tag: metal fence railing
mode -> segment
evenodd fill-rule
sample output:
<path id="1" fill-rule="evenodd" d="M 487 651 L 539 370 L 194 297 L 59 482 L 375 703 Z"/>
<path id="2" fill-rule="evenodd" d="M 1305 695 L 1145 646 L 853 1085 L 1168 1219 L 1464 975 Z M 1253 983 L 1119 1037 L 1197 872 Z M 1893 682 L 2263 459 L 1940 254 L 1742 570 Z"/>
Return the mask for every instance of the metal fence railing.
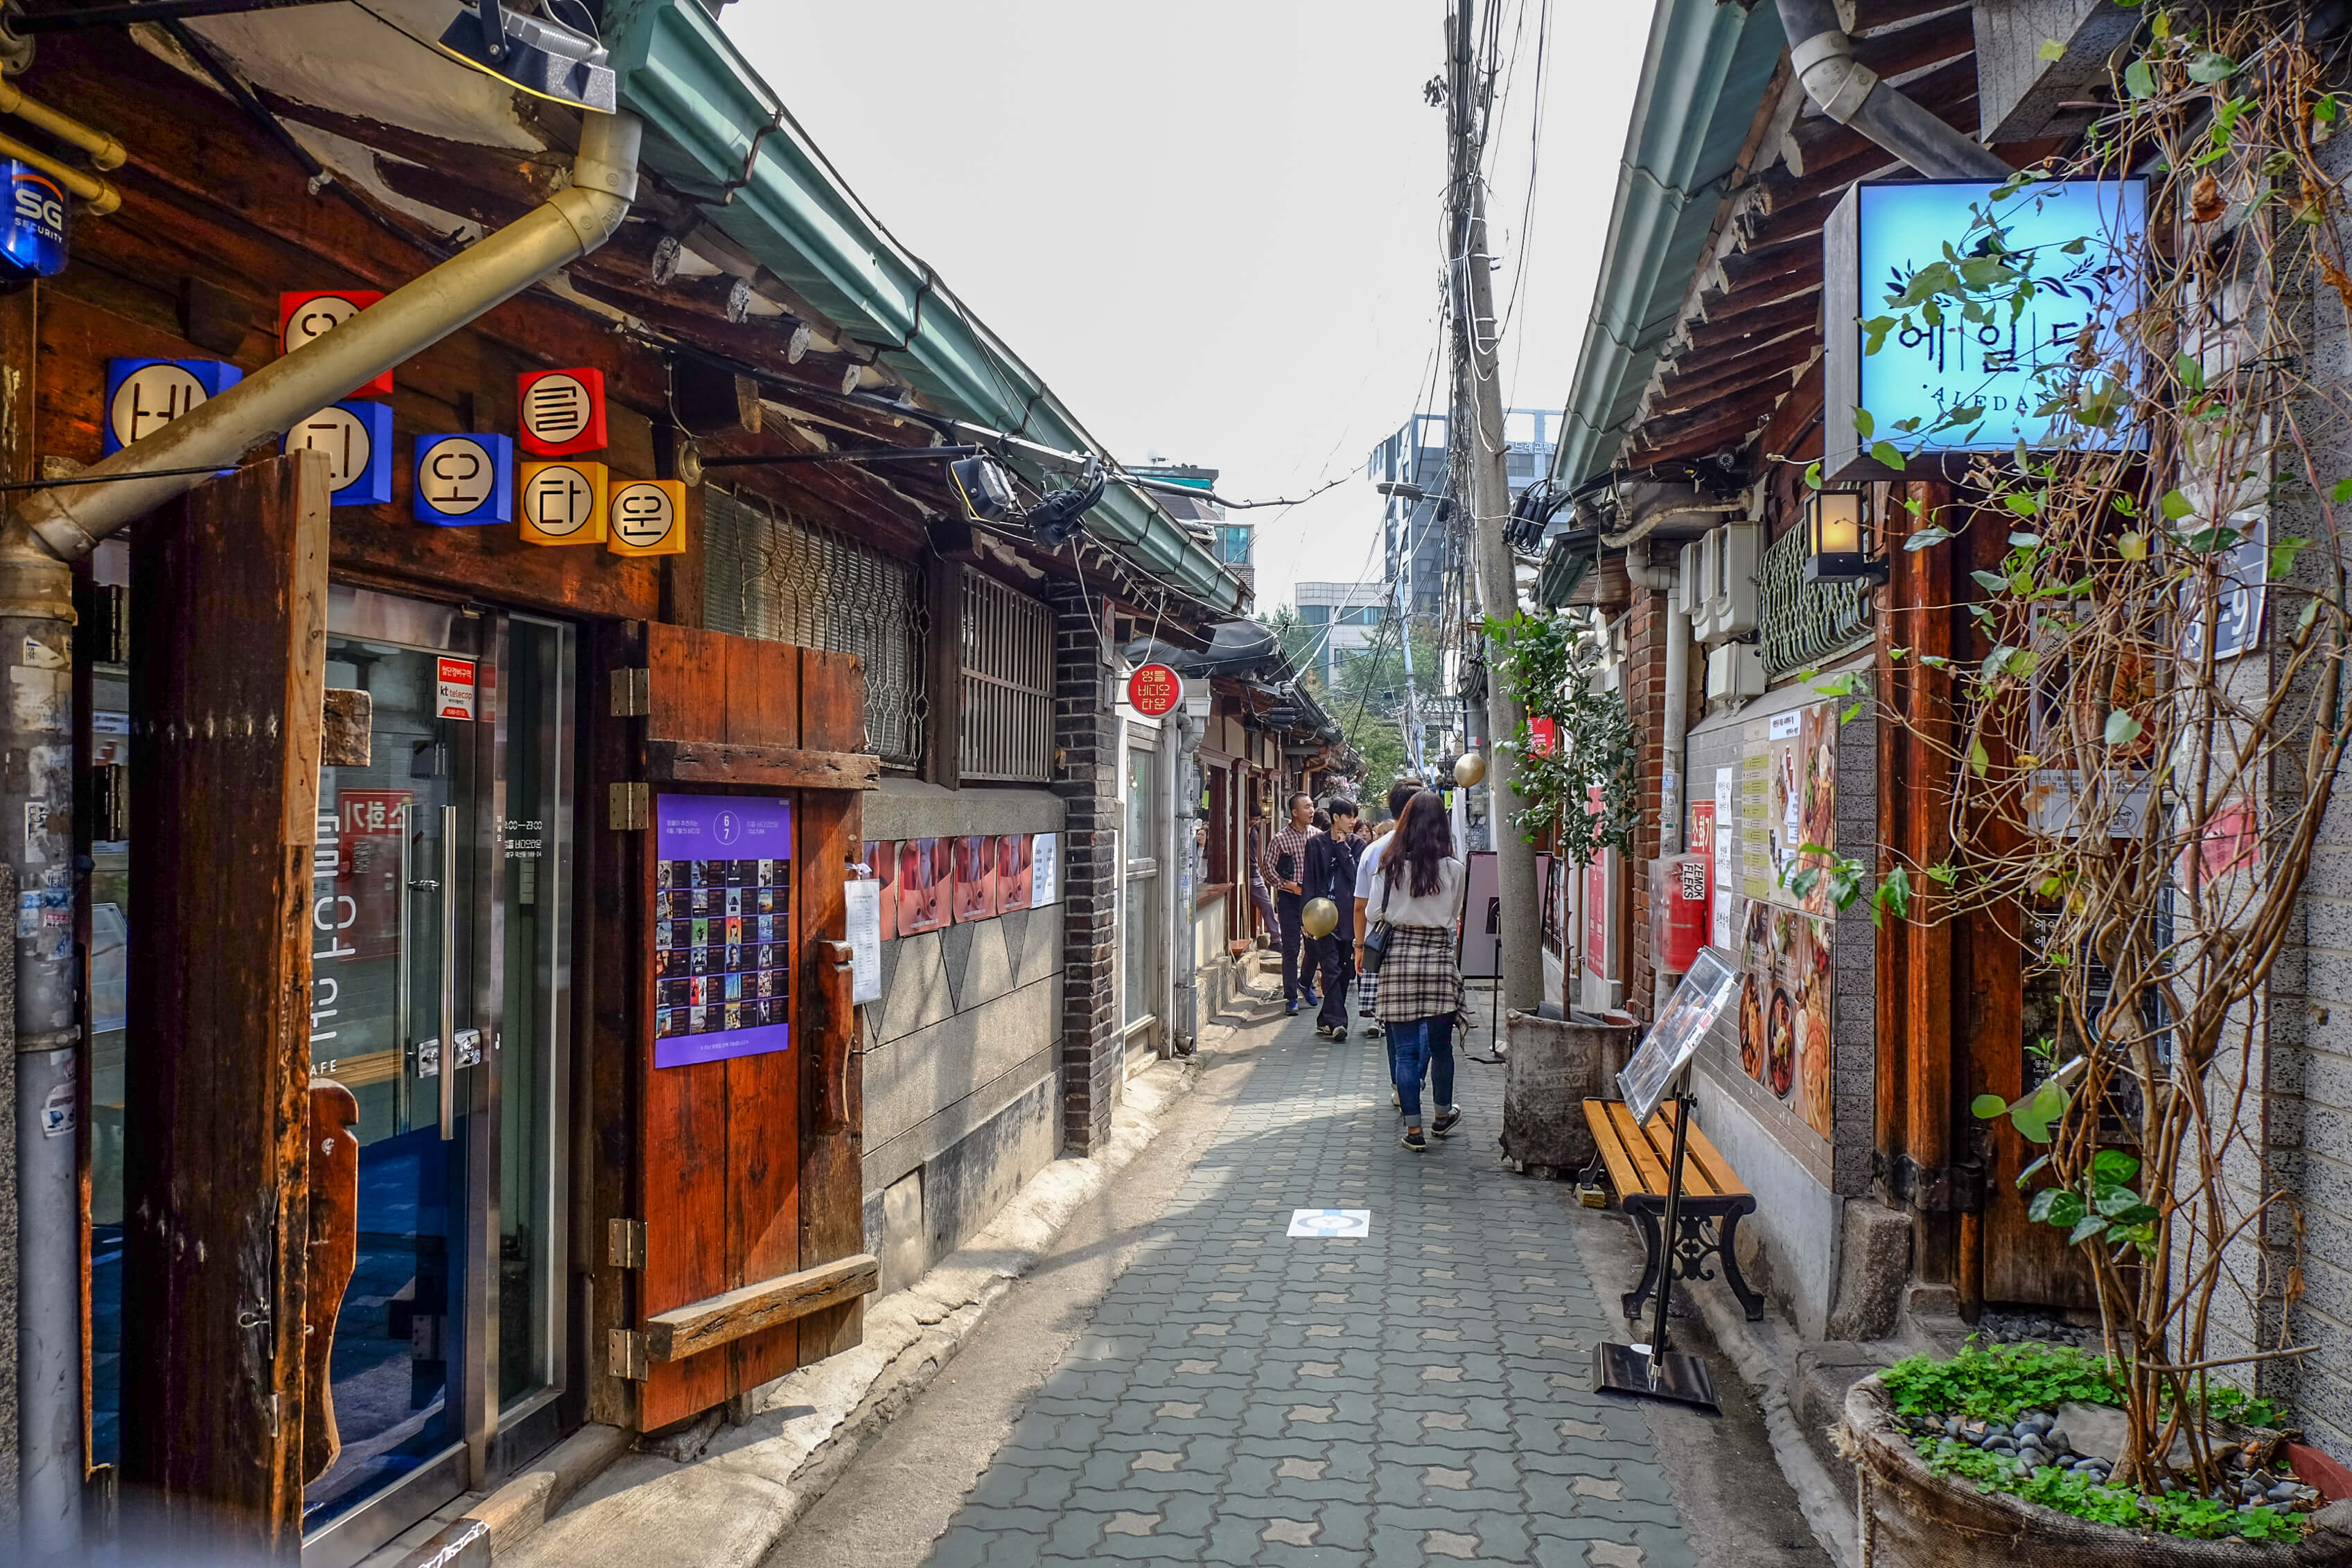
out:
<path id="1" fill-rule="evenodd" d="M 1793 528 L 1765 549 L 1759 574 L 1759 626 L 1767 680 L 1821 663 L 1868 642 L 1874 633 L 1869 585 L 1862 580 L 1809 584 L 1802 580 L 1805 556 L 1804 528 Z"/>

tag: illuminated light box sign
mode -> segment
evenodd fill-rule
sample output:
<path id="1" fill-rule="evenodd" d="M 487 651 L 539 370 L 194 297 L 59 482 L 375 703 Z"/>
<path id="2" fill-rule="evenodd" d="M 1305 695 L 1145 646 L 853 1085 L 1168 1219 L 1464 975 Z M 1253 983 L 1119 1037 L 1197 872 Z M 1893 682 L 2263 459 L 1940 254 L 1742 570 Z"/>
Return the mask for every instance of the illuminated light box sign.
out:
<path id="1" fill-rule="evenodd" d="M 108 362 L 103 452 L 110 455 L 150 434 L 240 382 L 243 371 L 227 361 L 206 360 L 111 359 Z"/>
<path id="2" fill-rule="evenodd" d="M 2073 447 L 2110 450 L 2138 444 L 2141 435 L 2123 422 L 2104 430 L 2040 410 L 2081 372 L 2074 362 L 2087 345 L 2105 367 L 2128 356 L 2115 324 L 2137 308 L 2142 287 L 2134 260 L 2146 230 L 2144 180 L 2030 183 L 1995 201 L 2000 185 L 1985 182 L 1872 181 L 1852 186 L 1824 225 L 1824 477 L 1832 482 L 1898 477 L 1906 469 L 1872 455 L 1874 444 L 1891 444 L 1913 468 L 1947 455 Z M 2013 320 L 2005 286 L 1983 321 L 1964 319 L 1960 297 L 1942 297 L 1938 321 L 1924 307 L 1894 305 L 1923 267 L 1945 261 L 1948 244 L 1964 267 L 1988 238 L 1987 214 L 2002 233 L 2004 250 L 2034 285 L 2034 293 Z M 1952 409 L 1978 410 L 1962 422 L 1937 428 Z"/>
<path id="3" fill-rule="evenodd" d="M 525 542 L 549 546 L 600 544 L 607 540 L 606 498 L 609 480 L 607 466 L 601 462 L 522 463 L 520 496 L 520 536 Z"/>
<path id="4" fill-rule="evenodd" d="M 353 289 L 280 293 L 279 339 L 281 354 L 292 352 L 382 300 L 381 291 Z M 388 370 L 352 391 L 345 400 L 373 397 L 391 397 L 394 391 L 392 371 Z"/>
<path id="5" fill-rule="evenodd" d="M 652 556 L 683 553 L 686 548 L 685 527 L 686 486 L 679 481 L 639 480 L 614 482 L 611 486 L 607 549 L 619 556 Z"/>
<path id="6" fill-rule="evenodd" d="M 318 450 L 328 457 L 333 506 L 382 505 L 393 499 L 394 413 L 391 404 L 371 402 L 344 402 L 331 406 L 295 424 L 285 435 L 284 451 Z"/>
<path id="7" fill-rule="evenodd" d="M 493 434 L 453 434 L 418 436 L 415 441 L 415 466 L 412 488 L 412 513 L 418 522 L 447 527 L 483 526 L 514 521 L 515 445 L 509 436 Z"/>
<path id="8" fill-rule="evenodd" d="M 655 1068 L 671 1068 L 790 1049 L 792 946 L 792 816 L 790 801 L 779 799 L 666 794 L 656 799 L 656 868 L 654 911 Z"/>

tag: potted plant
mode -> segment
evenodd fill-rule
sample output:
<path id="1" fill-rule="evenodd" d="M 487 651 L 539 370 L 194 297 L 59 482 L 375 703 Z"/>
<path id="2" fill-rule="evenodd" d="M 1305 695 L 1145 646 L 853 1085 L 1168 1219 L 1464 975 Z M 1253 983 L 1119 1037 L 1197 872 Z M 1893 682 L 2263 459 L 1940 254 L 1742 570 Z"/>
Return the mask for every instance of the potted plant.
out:
<path id="1" fill-rule="evenodd" d="M 2115 103 L 2075 157 L 2017 176 L 1906 276 L 1883 280 L 1885 312 L 1861 321 L 1865 354 L 1951 327 L 1998 336 L 2065 289 L 2080 329 L 2032 377 L 2047 444 L 1969 463 L 1969 507 L 1933 512 L 1909 486 L 1906 549 L 1961 552 L 1976 646 L 1963 659 L 1913 656 L 1948 694 L 1951 723 L 1929 737 L 1952 767 L 1951 858 L 1937 864 L 1809 862 L 1791 880 L 1828 878 L 1841 905 L 1868 894 L 1880 919 L 1947 920 L 1971 909 L 2002 921 L 2060 1002 L 2021 1098 L 1978 1101 L 2040 1150 L 2022 1176 L 2032 1219 L 2061 1228 L 2089 1266 L 2104 1325 L 2098 1355 L 2024 1363 L 1973 1352 L 1941 1366 L 1906 1364 L 1855 1387 L 1847 1433 L 1864 1483 L 1865 1521 L 1895 1563 L 2352 1561 L 2352 1526 L 2242 1422 L 2268 1370 L 2310 1353 L 2297 1336 L 2303 1235 L 2291 1183 L 2273 1168 L 2263 1134 L 2265 1014 L 2352 732 L 2352 453 L 2343 446 L 2352 400 L 2314 343 L 2352 341 L 2341 182 L 2322 148 L 2351 106 L 2301 30 L 2299 5 L 2149 6 L 2135 49 L 2117 60 Z M 2021 217 L 2060 182 L 2110 181 L 2147 179 L 2146 222 L 2031 245 Z M 1932 419 L 1854 423 L 1874 457 L 1905 470 L 1938 434 L 1982 426 L 1987 406 L 1959 402 Z M 2062 1406 L 2112 1416 L 2112 1451 L 2089 1467 Z M 2101 287 L 2084 287 L 2085 252 L 2115 257 Z"/>

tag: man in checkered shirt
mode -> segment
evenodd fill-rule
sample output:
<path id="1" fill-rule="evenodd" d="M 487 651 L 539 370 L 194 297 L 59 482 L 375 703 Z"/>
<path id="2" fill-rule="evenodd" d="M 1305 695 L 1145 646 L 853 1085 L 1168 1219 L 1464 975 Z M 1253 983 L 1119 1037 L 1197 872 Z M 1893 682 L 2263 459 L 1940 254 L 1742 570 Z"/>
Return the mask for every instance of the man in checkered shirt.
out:
<path id="1" fill-rule="evenodd" d="M 1314 802 L 1310 795 L 1300 791 L 1291 799 L 1289 825 L 1265 849 L 1259 867 L 1267 885 L 1275 889 L 1283 965 L 1286 1017 L 1297 1015 L 1302 997 L 1310 1007 L 1320 1003 L 1310 976 L 1301 979 L 1298 962 L 1303 934 L 1301 917 L 1307 843 L 1318 831 L 1313 826 Z"/>

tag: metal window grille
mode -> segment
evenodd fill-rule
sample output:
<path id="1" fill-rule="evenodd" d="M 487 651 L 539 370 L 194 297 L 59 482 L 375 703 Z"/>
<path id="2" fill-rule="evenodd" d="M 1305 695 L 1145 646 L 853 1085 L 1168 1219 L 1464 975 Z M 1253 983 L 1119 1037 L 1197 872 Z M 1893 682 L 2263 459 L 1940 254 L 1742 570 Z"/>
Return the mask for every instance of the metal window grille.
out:
<path id="1" fill-rule="evenodd" d="M 1759 622 L 1767 679 L 1822 662 L 1868 642 L 1874 634 L 1869 584 L 1860 581 L 1808 583 L 1802 580 L 1806 555 L 1803 528 L 1792 528 L 1765 549 L 1759 576 Z"/>
<path id="2" fill-rule="evenodd" d="M 962 575 L 962 701 L 960 716 L 960 773 L 963 779 L 1045 782 L 1052 777 L 1053 720 L 1053 616 L 1049 607 L 967 567 Z"/>
<path id="3" fill-rule="evenodd" d="M 828 528 L 806 523 L 751 495 L 737 495 L 710 486 L 704 495 L 704 624 L 707 629 L 858 655 L 865 679 L 865 748 L 895 768 L 920 767 L 925 708 L 921 572 L 917 565 L 880 552 Z"/>

